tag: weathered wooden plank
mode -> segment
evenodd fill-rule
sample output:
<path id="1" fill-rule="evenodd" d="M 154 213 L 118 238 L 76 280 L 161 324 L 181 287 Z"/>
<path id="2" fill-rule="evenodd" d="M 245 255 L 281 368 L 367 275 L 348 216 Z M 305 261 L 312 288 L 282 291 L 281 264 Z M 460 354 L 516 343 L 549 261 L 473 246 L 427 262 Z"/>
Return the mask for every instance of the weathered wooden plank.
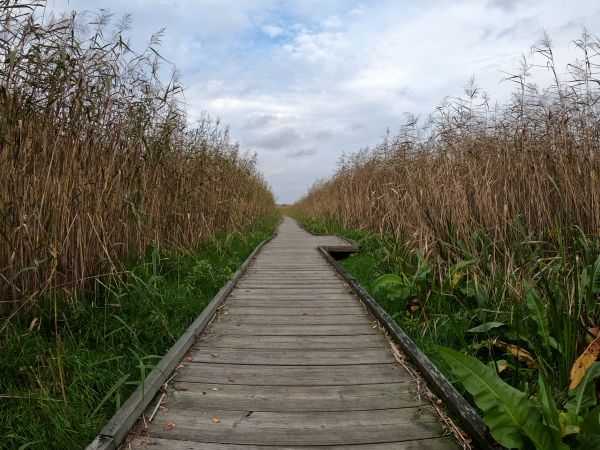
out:
<path id="1" fill-rule="evenodd" d="M 249 299 L 245 299 L 230 297 L 229 300 L 229 304 L 232 308 L 233 306 L 264 307 L 300 308 L 312 307 L 316 308 L 327 307 L 343 308 L 350 307 L 356 307 L 357 305 L 356 300 L 350 297 L 328 300 L 300 300 L 286 299 L 284 304 L 283 300 L 259 298 Z"/>
<path id="2" fill-rule="evenodd" d="M 263 306 L 238 302 L 228 305 L 227 310 L 228 314 L 251 315 L 274 315 L 279 316 L 288 315 L 292 316 L 305 315 L 303 316 L 350 315 L 365 314 L 364 308 L 358 305 L 349 305 L 338 307 L 321 306 L 317 307 L 313 306 L 301 307 L 267 305 Z"/>
<path id="3" fill-rule="evenodd" d="M 312 349 L 332 349 L 381 348 L 388 344 L 380 334 L 373 334 L 345 336 L 280 336 L 282 335 L 253 336 L 250 338 L 240 335 L 221 335 L 209 334 L 201 337 L 193 348 L 195 349 L 209 346 L 212 348 L 229 348 L 250 349 L 254 348 L 279 349 L 303 349 L 307 350 Z"/>
<path id="4" fill-rule="evenodd" d="M 346 444 L 342 446 L 335 445 L 319 446 L 277 446 L 278 450 L 342 450 L 346 449 L 375 450 L 458 450 L 458 445 L 450 438 L 439 438 L 424 439 L 413 441 L 394 442 L 377 444 L 357 444 L 359 445 Z M 273 450 L 275 447 L 268 445 L 250 445 L 224 444 L 204 442 L 195 442 L 184 440 L 177 440 L 148 437 L 144 437 L 137 440 L 132 443 L 132 448 L 138 450 L 209 450 Z"/>
<path id="5" fill-rule="evenodd" d="M 334 325 L 277 325 L 237 324 L 233 324 L 217 322 L 213 326 L 213 332 L 223 335 L 236 335 L 259 336 L 271 335 L 284 336 L 334 336 L 343 335 L 352 336 L 358 334 L 376 334 L 380 332 L 368 324 Z"/>
<path id="6" fill-rule="evenodd" d="M 305 292 L 300 292 L 296 294 L 290 293 L 273 292 L 251 293 L 236 292 L 229 297 L 232 299 L 246 300 L 250 301 L 255 300 L 265 300 L 288 301 L 294 302 L 303 301 L 332 301 L 336 302 L 343 301 L 347 303 L 351 303 L 356 305 L 356 298 L 348 293 L 327 293 Z"/>
<path id="7" fill-rule="evenodd" d="M 353 315 L 282 315 L 278 316 L 274 315 L 249 315 L 233 313 L 229 313 L 223 317 L 220 321 L 223 325 L 230 325 L 236 327 L 239 325 L 308 325 L 358 325 L 371 324 L 371 319 L 363 311 L 362 313 Z"/>
<path id="8" fill-rule="evenodd" d="M 233 444 L 262 444 L 268 441 L 270 445 L 336 445 L 390 442 L 423 438 L 439 437 L 442 431 L 436 416 L 419 408 L 403 408 L 399 409 L 364 411 L 327 412 L 281 412 L 197 410 L 192 415 L 174 410 L 159 416 L 150 424 L 149 433 L 157 437 L 183 439 Z M 165 430 L 166 423 L 174 423 L 176 427 Z"/>
<path id="9" fill-rule="evenodd" d="M 284 350 L 262 349 L 217 349 L 206 346 L 199 349 L 195 349 L 187 355 L 193 362 L 241 364 L 266 365 L 336 365 L 394 363 L 395 359 L 388 348 L 335 350 Z"/>
<path id="10" fill-rule="evenodd" d="M 319 290 L 333 290 L 344 289 L 344 285 L 335 280 L 319 280 L 317 283 L 315 280 L 293 281 L 273 281 L 267 282 L 258 280 L 256 281 L 250 281 L 242 283 L 238 283 L 237 287 L 242 290 L 247 289 L 253 290 L 254 289 L 270 289 L 274 290 L 291 289 L 313 289 L 317 286 Z"/>
<path id="11" fill-rule="evenodd" d="M 188 383 L 183 385 L 186 390 L 177 390 L 181 383 L 172 383 L 169 395 L 163 405 L 170 409 L 186 409 L 190 410 L 207 409 L 298 412 L 303 411 L 341 411 L 391 409 L 411 407 L 418 405 L 412 384 L 406 382 L 374 385 L 330 386 L 256 386 Z"/>
<path id="12" fill-rule="evenodd" d="M 410 379 L 408 375 L 398 364 L 337 365 L 339 366 L 280 366 L 221 364 L 215 363 L 197 363 L 189 362 L 176 375 L 175 380 L 182 382 L 261 385 L 286 386 L 309 385 L 345 385 L 391 383 Z"/>
<path id="13" fill-rule="evenodd" d="M 328 294 L 348 295 L 350 292 L 347 287 L 342 286 L 342 285 L 334 287 L 321 287 L 317 285 L 311 286 L 283 287 L 271 287 L 267 286 L 248 288 L 242 288 L 236 289 L 236 294 L 242 296 L 248 296 L 251 294 L 255 294 L 263 296 L 266 295 L 287 296 L 294 296 L 306 294 L 310 296 L 317 295 L 325 296 Z"/>

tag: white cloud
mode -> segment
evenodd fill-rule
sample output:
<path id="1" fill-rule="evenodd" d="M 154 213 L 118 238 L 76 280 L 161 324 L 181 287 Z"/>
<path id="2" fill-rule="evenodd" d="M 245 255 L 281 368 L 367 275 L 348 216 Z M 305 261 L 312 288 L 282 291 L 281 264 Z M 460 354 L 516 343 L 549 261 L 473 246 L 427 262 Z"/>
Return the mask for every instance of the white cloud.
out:
<path id="1" fill-rule="evenodd" d="M 340 28 L 343 24 L 342 20 L 337 16 L 332 16 L 322 21 L 321 24 L 324 28 Z"/>
<path id="2" fill-rule="evenodd" d="M 204 109 L 229 124 L 232 137 L 240 141 L 242 148 L 257 150 L 260 167 L 281 201 L 292 202 L 318 178 L 333 173 L 340 155 L 377 142 L 389 127 L 393 132 L 403 121 L 402 112 L 409 111 L 426 115 L 445 95 L 459 95 L 467 79 L 474 74 L 479 85 L 491 94 L 493 100 L 505 98 L 511 86 L 500 81 L 505 75 L 501 72 L 515 69 L 522 53 L 526 54 L 545 28 L 553 38 L 561 71 L 575 54 L 570 40 L 577 38 L 582 26 L 587 26 L 592 32 L 600 28 L 600 8 L 592 1 L 572 0 L 567 9 L 562 0 L 487 0 L 401 2 L 386 0 L 375 2 L 350 1 L 292 0 L 282 3 L 278 0 L 235 0 L 165 1 L 69 0 L 53 0 L 57 9 L 93 9 L 107 5 L 117 14 L 134 12 L 134 40 L 139 41 L 164 25 L 167 29 L 162 52 L 181 69 L 191 116 L 199 116 Z"/>
<path id="3" fill-rule="evenodd" d="M 280 35 L 284 32 L 284 29 L 278 26 L 274 25 L 264 25 L 260 28 L 263 32 L 263 33 L 272 38 L 274 38 Z"/>

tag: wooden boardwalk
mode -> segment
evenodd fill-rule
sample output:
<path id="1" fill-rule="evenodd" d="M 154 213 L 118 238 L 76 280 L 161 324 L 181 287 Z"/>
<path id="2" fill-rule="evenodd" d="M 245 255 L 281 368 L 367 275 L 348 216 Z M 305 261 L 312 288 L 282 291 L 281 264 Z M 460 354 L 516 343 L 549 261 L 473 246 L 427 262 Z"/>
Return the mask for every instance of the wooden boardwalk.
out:
<path id="1" fill-rule="evenodd" d="M 316 237 L 302 230 L 289 218 L 279 226 L 278 236 L 263 248 L 245 275 L 239 282 L 212 325 L 197 341 L 169 384 L 168 392 L 147 429 L 146 435 L 136 436 L 130 444 L 132 448 L 187 450 L 246 450 L 282 448 L 432 449 L 454 449 L 459 448 L 452 438 L 445 437 L 437 415 L 415 397 L 415 383 L 394 357 L 389 344 L 359 300 L 336 274 L 316 248 L 320 245 L 349 245 L 337 237 Z M 146 417 L 156 408 L 154 401 L 148 409 Z"/>

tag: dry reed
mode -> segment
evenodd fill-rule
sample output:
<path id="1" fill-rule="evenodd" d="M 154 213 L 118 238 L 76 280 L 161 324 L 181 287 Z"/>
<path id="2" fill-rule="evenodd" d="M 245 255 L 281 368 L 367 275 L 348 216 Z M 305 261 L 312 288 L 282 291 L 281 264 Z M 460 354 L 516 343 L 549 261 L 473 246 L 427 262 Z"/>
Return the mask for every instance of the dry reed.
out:
<path id="1" fill-rule="evenodd" d="M 72 292 L 100 273 L 104 273 L 120 259 L 141 254 L 155 241 L 162 246 L 190 246 L 221 231 L 246 229 L 274 212 L 273 195 L 257 171 L 254 156 L 242 154 L 237 144 L 230 141 L 227 129 L 206 116 L 190 129 L 180 99 L 182 90 L 175 72 L 166 84 L 157 77 L 164 62 L 157 51 L 162 33 L 154 34 L 144 52 L 133 52 L 125 36 L 130 24 L 128 16 L 111 28 L 109 14 L 103 11 L 86 24 L 75 15 L 58 19 L 41 19 L 44 2 L 0 1 L 0 293 L 1 310 L 8 311 L 53 292 Z"/>
<path id="2" fill-rule="evenodd" d="M 600 231 L 600 79 L 598 75 L 600 40 L 584 30 L 581 37 L 573 43 L 580 51 L 582 57 L 568 66 L 568 80 L 559 80 L 549 37 L 545 34 L 533 49 L 534 57 L 550 70 L 555 82 L 545 90 L 531 83 L 532 65 L 524 61 L 519 73 L 508 77 L 517 86 L 511 100 L 503 106 L 491 106 L 488 97 L 470 81 L 463 97 L 446 99 L 422 125 L 412 116 L 396 137 L 386 139 L 372 149 L 365 149 L 343 160 L 335 174 L 330 179 L 316 183 L 293 209 L 295 215 L 332 220 L 343 227 L 366 229 L 393 235 L 430 252 L 438 241 L 453 238 L 468 239 L 474 232 L 484 230 L 498 242 L 549 233 L 560 227 L 565 230 L 576 226 L 588 234 Z"/>

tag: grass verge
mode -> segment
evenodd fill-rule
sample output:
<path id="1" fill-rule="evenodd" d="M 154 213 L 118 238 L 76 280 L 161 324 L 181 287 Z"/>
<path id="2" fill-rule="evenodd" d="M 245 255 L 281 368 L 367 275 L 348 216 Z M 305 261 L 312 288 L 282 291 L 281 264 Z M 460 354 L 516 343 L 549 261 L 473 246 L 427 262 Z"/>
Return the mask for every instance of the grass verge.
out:
<path id="1" fill-rule="evenodd" d="M 143 261 L 126 264 L 122 273 L 107 278 L 97 285 L 96 291 L 84 297 L 48 299 L 2 323 L 0 350 L 0 449 L 81 449 L 87 445 L 162 356 L 173 344 L 257 245 L 273 233 L 274 222 L 256 228 L 246 235 L 235 233 L 219 236 L 189 251 L 163 254 L 158 247 L 150 248 Z"/>

